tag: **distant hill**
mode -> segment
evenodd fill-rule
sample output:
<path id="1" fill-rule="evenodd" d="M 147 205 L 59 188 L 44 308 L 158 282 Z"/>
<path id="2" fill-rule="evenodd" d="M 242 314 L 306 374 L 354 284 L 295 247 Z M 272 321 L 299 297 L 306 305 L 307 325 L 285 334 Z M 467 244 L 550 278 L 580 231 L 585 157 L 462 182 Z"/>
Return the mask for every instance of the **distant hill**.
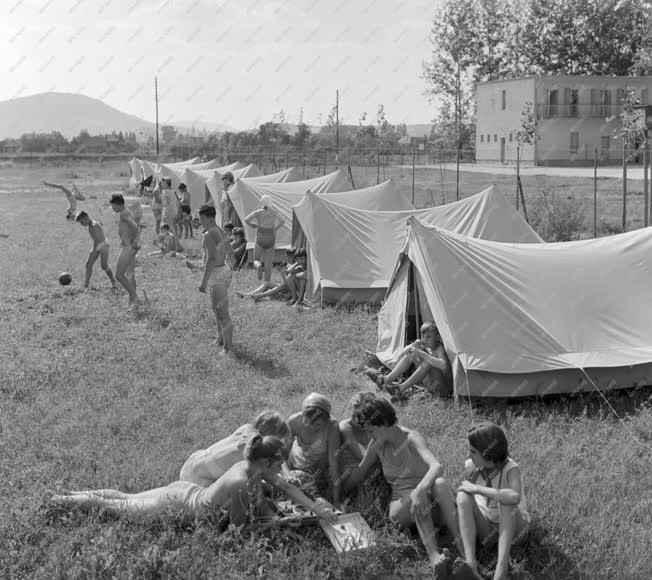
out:
<path id="1" fill-rule="evenodd" d="M 80 94 L 49 92 L 9 100 L 0 102 L 0 138 L 16 138 L 25 133 L 48 133 L 56 130 L 67 138 L 75 137 L 84 129 L 92 135 L 104 134 L 116 131 L 142 132 L 154 135 L 155 124 L 133 115 L 127 114 L 97 99 Z M 169 123 L 182 132 L 188 131 L 193 127 L 197 130 L 205 129 L 210 132 L 236 131 L 226 125 L 202 121 L 187 120 Z"/>
<path id="2" fill-rule="evenodd" d="M 0 138 L 20 137 L 23 133 L 58 131 L 68 139 L 77 135 L 83 130 L 87 130 L 91 135 L 109 133 L 113 131 L 154 132 L 154 124 L 134 116 L 122 112 L 97 99 L 78 94 L 50 92 L 0 102 Z"/>

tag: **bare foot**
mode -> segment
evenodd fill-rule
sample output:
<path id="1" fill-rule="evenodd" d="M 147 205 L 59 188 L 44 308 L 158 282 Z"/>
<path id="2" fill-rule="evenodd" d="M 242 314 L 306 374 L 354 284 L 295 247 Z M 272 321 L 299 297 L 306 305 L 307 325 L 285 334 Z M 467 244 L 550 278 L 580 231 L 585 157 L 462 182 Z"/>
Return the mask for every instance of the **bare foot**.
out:
<path id="1" fill-rule="evenodd" d="M 450 552 L 445 548 L 441 553 L 434 557 L 431 561 L 431 565 L 433 572 L 435 580 L 441 580 L 449 578 L 449 569 L 451 561 L 451 557 Z"/>

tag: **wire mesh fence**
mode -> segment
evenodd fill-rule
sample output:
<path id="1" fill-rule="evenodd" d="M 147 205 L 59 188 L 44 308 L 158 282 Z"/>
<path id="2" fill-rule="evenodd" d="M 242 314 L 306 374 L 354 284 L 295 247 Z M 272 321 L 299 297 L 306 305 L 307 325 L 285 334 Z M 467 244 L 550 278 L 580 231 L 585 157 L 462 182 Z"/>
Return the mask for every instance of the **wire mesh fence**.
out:
<path id="1" fill-rule="evenodd" d="M 497 186 L 547 242 L 607 235 L 648 226 L 649 204 L 646 200 L 643 166 L 650 153 L 640 148 L 627 154 L 627 178 L 623 179 L 622 163 L 607 165 L 598 150 L 597 168 L 589 167 L 538 168 L 522 165 L 519 170 L 523 193 L 522 202 L 517 195 L 517 168 L 513 165 L 491 164 L 475 165 L 473 151 L 459 151 L 449 150 L 417 147 L 391 151 L 377 148 L 315 148 L 281 147 L 218 148 L 198 151 L 189 147 L 174 147 L 168 155 L 160 156 L 146 152 L 137 157 L 157 162 L 174 162 L 201 154 L 206 159 L 217 158 L 224 162 L 255 163 L 263 174 L 272 173 L 296 166 L 306 180 L 338 170 L 345 171 L 354 188 L 358 189 L 393 179 L 401 191 L 418 208 L 447 204 L 482 191 L 491 185 Z M 128 155 L 91 155 L 71 157 L 64 155 L 41 156 L 16 161 L 33 166 L 46 163 L 69 165 L 82 159 L 99 162 L 103 165 L 119 163 L 124 165 L 124 175 L 128 175 Z"/>

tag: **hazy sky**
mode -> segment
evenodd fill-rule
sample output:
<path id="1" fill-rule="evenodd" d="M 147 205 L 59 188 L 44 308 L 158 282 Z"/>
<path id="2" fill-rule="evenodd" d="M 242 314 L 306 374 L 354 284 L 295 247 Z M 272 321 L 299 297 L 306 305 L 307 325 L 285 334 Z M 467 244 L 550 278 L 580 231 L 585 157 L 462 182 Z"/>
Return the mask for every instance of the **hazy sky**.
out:
<path id="1" fill-rule="evenodd" d="M 437 108 L 424 97 L 425 81 L 421 78 L 423 60 L 429 57 L 429 24 L 438 3 L 431 0 L 1 0 L 0 70 L 4 72 L 0 101 L 46 91 L 75 92 L 98 98 L 119 109 L 153 121 L 153 76 L 159 76 L 160 122 L 194 119 L 223 123 L 245 130 L 267 120 L 283 108 L 290 123 L 297 121 L 300 105 L 307 123 L 324 122 L 340 88 L 340 121 L 355 124 L 363 111 L 373 121 L 378 103 L 383 103 L 390 122 L 427 123 L 433 118 Z"/>

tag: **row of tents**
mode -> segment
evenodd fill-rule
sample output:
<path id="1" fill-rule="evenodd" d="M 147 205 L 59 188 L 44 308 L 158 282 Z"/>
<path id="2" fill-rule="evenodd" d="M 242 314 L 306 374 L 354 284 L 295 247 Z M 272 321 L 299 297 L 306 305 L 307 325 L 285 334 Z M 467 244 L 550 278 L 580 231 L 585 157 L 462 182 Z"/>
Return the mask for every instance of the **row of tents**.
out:
<path id="1" fill-rule="evenodd" d="M 303 181 L 294 169 L 268 176 L 238 177 L 235 172 L 245 168 L 229 166 L 237 180 L 226 194 L 241 221 L 260 205 L 260 197 L 268 194 L 287 223 L 277 233 L 277 247 L 306 246 L 309 265 L 308 297 L 325 301 L 365 302 L 383 299 L 378 318 L 377 358 L 393 368 L 403 347 L 416 338 L 422 320 L 436 320 L 452 364 L 455 395 L 479 397 L 526 397 L 649 385 L 652 366 L 652 315 L 645 301 L 652 286 L 651 252 L 652 228 L 591 240 L 546 244 L 494 186 L 452 204 L 416 210 L 392 180 L 367 188 L 354 190 L 342 171 Z M 225 197 L 221 188 L 206 185 L 220 169 L 195 169 L 188 164 L 179 179 L 210 170 L 214 175 L 204 181 L 204 190 L 196 186 L 197 196 L 211 195 L 218 208 Z M 245 225 L 248 240 L 255 240 L 255 232 Z"/>

